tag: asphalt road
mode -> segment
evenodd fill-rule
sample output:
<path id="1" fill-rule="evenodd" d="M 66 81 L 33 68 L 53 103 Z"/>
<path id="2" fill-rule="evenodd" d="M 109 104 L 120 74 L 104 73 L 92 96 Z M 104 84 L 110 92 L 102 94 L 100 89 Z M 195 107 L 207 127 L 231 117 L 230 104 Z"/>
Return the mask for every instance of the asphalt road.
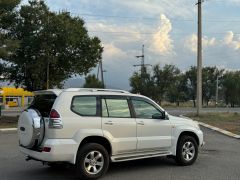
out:
<path id="1" fill-rule="evenodd" d="M 198 160 L 192 166 L 184 167 L 177 166 L 173 160 L 165 158 L 155 158 L 117 163 L 111 164 L 108 172 L 102 180 L 146 180 L 192 180 L 240 180 L 240 141 L 223 135 L 213 131 L 204 128 L 204 130 L 206 145 L 200 152 Z M 63 180 L 74 179 L 73 173 L 71 169 L 66 169 L 54 170 L 46 166 L 44 166 L 39 162 L 32 161 L 26 162 L 23 155 L 18 152 L 17 140 L 17 136 L 15 132 L 13 133 L 0 133 L 0 180 L 26 180 L 30 179 L 39 180 L 50 180 L 59 179 Z"/>

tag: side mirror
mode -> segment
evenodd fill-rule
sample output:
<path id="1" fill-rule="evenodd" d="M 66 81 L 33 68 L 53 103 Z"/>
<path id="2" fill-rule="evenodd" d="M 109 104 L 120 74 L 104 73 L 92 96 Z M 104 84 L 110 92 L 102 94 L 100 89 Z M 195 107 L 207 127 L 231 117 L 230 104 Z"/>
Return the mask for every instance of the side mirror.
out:
<path id="1" fill-rule="evenodd" d="M 166 112 L 164 110 L 162 113 L 162 119 L 166 119 Z"/>

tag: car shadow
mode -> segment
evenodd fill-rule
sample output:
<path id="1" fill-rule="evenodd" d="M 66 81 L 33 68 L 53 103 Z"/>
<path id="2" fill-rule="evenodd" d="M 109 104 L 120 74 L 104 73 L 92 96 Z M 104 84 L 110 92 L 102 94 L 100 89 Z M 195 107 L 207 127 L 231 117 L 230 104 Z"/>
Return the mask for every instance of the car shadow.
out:
<path id="1" fill-rule="evenodd" d="M 109 169 L 106 175 L 106 177 L 111 176 L 117 176 L 117 175 L 122 173 L 137 172 L 143 170 L 147 170 L 147 169 L 151 170 L 155 168 L 167 167 L 171 166 L 176 166 L 176 164 L 173 159 L 168 158 L 164 157 L 153 158 L 138 160 L 122 162 L 115 163 L 111 163 L 109 167 Z M 45 179 L 45 180 L 52 179 L 62 180 L 71 179 L 75 180 L 79 179 L 73 174 L 75 174 L 73 169 L 71 166 L 63 168 L 53 168 L 46 166 L 37 165 L 32 168 L 28 168 L 21 172 L 21 177 L 25 180 L 29 180 L 33 178 L 36 180 L 40 180 Z M 25 176 L 26 173 L 26 178 Z"/>
<path id="2" fill-rule="evenodd" d="M 114 163 L 111 163 L 111 164 L 109 168 L 108 174 L 113 174 L 121 172 L 121 173 L 124 172 L 126 173 L 132 171 L 140 171 L 144 169 L 144 170 L 156 168 L 167 167 L 172 166 L 176 166 L 176 164 L 174 160 L 170 158 L 164 157 L 159 157 L 155 158 L 152 158 L 137 160 Z"/>

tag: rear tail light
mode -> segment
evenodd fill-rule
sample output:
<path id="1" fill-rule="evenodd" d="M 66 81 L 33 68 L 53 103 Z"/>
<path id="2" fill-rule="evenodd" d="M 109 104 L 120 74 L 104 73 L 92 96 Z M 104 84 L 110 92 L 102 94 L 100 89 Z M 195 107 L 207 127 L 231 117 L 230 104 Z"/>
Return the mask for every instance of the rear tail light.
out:
<path id="1" fill-rule="evenodd" d="M 50 152 L 51 150 L 51 148 L 49 147 L 45 147 L 41 150 L 44 152 Z"/>
<path id="2" fill-rule="evenodd" d="M 50 118 L 53 119 L 60 118 L 60 116 L 58 112 L 54 109 L 52 109 L 50 113 Z"/>
<path id="3" fill-rule="evenodd" d="M 52 109 L 50 113 L 49 122 L 49 128 L 59 129 L 63 128 L 62 121 L 59 113 L 54 109 Z"/>

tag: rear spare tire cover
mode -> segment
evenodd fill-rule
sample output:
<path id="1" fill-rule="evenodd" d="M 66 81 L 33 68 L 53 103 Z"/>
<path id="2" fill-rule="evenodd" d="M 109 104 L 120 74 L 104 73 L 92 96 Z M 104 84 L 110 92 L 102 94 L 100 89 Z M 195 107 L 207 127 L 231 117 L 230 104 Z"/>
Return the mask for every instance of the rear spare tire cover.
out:
<path id="1" fill-rule="evenodd" d="M 20 116 L 18 122 L 18 133 L 19 141 L 20 145 L 25 147 L 27 148 L 31 148 L 36 147 L 40 145 L 43 139 L 44 135 L 44 121 L 42 117 L 38 111 L 34 109 L 28 109 L 24 111 L 23 111 Z"/>

